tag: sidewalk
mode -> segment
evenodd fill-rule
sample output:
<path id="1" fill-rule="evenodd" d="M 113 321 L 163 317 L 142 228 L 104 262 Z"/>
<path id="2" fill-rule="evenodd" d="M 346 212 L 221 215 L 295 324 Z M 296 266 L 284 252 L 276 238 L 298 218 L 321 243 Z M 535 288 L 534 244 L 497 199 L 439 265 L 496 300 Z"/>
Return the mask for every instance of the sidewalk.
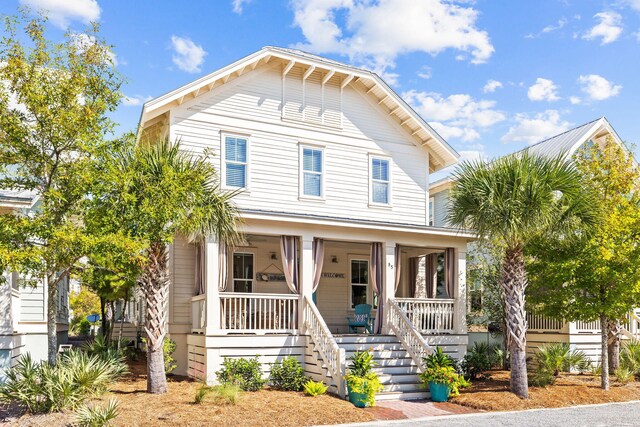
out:
<path id="1" fill-rule="evenodd" d="M 377 420 L 384 421 L 396 420 L 413 419 L 428 417 L 461 414 L 476 413 L 473 409 L 450 403 L 443 403 L 433 402 L 429 400 L 413 400 L 411 401 L 387 401 L 377 402 L 376 407 L 367 408 L 366 411 L 372 414 Z"/>

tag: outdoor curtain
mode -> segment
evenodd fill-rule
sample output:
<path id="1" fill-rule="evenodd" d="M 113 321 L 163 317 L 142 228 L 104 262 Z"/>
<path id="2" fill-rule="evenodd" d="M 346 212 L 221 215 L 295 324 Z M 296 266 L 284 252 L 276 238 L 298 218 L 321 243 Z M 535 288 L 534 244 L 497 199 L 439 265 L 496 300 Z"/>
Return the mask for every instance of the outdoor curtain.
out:
<path id="1" fill-rule="evenodd" d="M 418 282 L 418 265 L 421 258 L 415 257 L 411 257 L 409 260 L 409 272 L 408 270 L 410 282 L 409 291 L 409 297 L 414 298 L 419 295 Z"/>
<path id="2" fill-rule="evenodd" d="M 295 236 L 281 236 L 280 242 L 283 270 L 287 285 L 293 294 L 299 294 L 299 288 L 298 265 L 297 259 L 298 249 L 298 238 Z"/>
<path id="3" fill-rule="evenodd" d="M 445 277 L 445 288 L 448 298 L 454 298 L 455 274 L 455 248 L 447 248 L 445 251 L 444 261 Z"/>
<path id="4" fill-rule="evenodd" d="M 438 282 L 437 278 L 438 258 L 438 253 L 433 253 L 425 256 L 425 273 L 426 295 L 427 298 L 436 298 L 437 294 L 437 288 Z"/>
<path id="5" fill-rule="evenodd" d="M 206 273 L 206 267 L 205 252 L 204 243 L 196 243 L 195 246 L 195 295 L 203 295 L 206 291 L 206 285 L 205 281 Z"/>
<path id="6" fill-rule="evenodd" d="M 378 296 L 378 305 L 376 313 L 374 332 L 376 334 L 381 334 L 382 330 L 383 316 L 384 294 L 383 290 L 384 286 L 384 262 L 383 245 L 379 242 L 374 242 L 371 244 L 370 263 L 370 281 L 374 294 Z"/>
<path id="7" fill-rule="evenodd" d="M 219 274 L 218 279 L 218 287 L 219 291 L 225 291 L 227 286 L 227 269 L 228 265 L 227 258 L 228 255 L 227 250 L 227 245 L 221 241 L 218 246 L 218 270 Z"/>
<path id="8" fill-rule="evenodd" d="M 312 250 L 314 262 L 314 268 L 313 283 L 312 292 L 315 293 L 319 285 L 321 277 L 323 267 L 324 255 L 324 240 L 319 238 L 314 238 L 313 243 Z"/>
<path id="9" fill-rule="evenodd" d="M 402 254 L 400 245 L 396 245 L 395 250 L 395 261 L 394 259 L 395 267 L 395 278 L 394 293 L 394 297 L 396 296 L 397 292 L 401 279 L 401 260 Z"/>

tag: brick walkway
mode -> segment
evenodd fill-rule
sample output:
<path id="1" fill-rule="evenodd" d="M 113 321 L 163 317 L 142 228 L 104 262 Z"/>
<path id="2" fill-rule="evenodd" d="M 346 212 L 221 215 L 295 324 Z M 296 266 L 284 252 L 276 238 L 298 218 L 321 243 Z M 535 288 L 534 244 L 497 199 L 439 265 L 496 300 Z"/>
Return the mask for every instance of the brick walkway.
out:
<path id="1" fill-rule="evenodd" d="M 429 400 L 415 400 L 411 401 L 387 401 L 377 402 L 375 407 L 366 409 L 378 420 L 391 420 L 412 419 L 433 416 L 440 416 L 444 415 L 472 413 L 477 412 L 473 409 L 450 403 L 443 403 L 433 402 Z"/>

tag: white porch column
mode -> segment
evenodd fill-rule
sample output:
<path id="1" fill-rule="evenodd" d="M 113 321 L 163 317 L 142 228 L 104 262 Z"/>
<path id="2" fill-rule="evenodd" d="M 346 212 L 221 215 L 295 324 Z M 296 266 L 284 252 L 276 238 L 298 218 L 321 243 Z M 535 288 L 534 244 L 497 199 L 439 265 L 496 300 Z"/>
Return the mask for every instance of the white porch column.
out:
<path id="1" fill-rule="evenodd" d="M 455 289 L 454 318 L 454 333 L 459 334 L 467 334 L 466 310 L 467 306 L 466 275 L 466 249 L 463 250 L 456 247 L 457 257 L 457 268 L 458 272 L 457 277 L 457 281 Z"/>
<path id="2" fill-rule="evenodd" d="M 14 310 L 12 310 L 12 279 L 13 275 L 9 272 L 5 274 L 1 274 L 4 276 L 4 281 L 0 285 L 0 312 L 4 313 L 0 320 L 0 335 L 10 335 L 14 332 L 13 323 L 13 314 Z"/>
<path id="3" fill-rule="evenodd" d="M 301 238 L 300 251 L 299 288 L 300 298 L 298 308 L 298 329 L 300 333 L 305 333 L 304 322 L 304 297 L 312 298 L 313 290 L 313 270 L 314 266 L 313 251 L 313 242 L 314 236 L 310 234 L 304 234 Z"/>
<path id="4" fill-rule="evenodd" d="M 395 276 L 396 272 L 395 259 L 395 252 L 396 242 L 392 241 L 387 241 L 384 243 L 385 247 L 385 270 L 383 286 L 385 298 L 383 312 L 385 317 L 382 328 L 382 333 L 386 334 L 390 333 L 387 314 L 388 306 L 390 300 L 395 298 Z"/>
<path id="5" fill-rule="evenodd" d="M 206 318 L 205 335 L 213 335 L 219 333 L 221 329 L 220 318 L 220 302 L 218 284 L 219 271 L 218 264 L 218 255 L 219 245 L 217 241 L 214 237 L 210 237 L 204 246 L 205 256 L 206 274 L 205 278 L 206 284 Z"/>

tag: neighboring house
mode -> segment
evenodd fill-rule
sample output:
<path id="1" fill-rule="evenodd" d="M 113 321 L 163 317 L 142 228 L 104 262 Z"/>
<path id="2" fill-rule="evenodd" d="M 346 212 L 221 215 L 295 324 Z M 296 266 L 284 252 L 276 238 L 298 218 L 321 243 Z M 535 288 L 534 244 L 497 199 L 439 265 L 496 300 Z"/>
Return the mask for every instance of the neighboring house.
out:
<path id="1" fill-rule="evenodd" d="M 546 318 L 529 312 L 528 317 L 527 350 L 528 354 L 532 355 L 540 345 L 551 342 L 565 342 L 571 344 L 575 348 L 582 350 L 597 364 L 600 359 L 600 332 L 599 321 L 589 322 L 561 322 Z M 601 117 L 525 148 L 531 153 L 547 156 L 557 156 L 563 154 L 568 158 L 573 157 L 579 150 L 594 144 L 602 146 L 609 137 L 619 144 L 624 146 L 623 142 L 605 117 Z M 446 216 L 449 200 L 449 194 L 453 181 L 449 176 L 430 184 L 430 191 L 435 203 L 433 210 L 435 214 L 435 226 L 441 227 L 446 226 Z M 474 311 L 481 308 L 482 290 L 478 284 L 468 283 L 469 310 Z M 638 334 L 640 318 L 634 313 L 630 315 L 622 336 L 627 339 Z M 469 253 L 473 254 L 473 243 L 469 247 Z"/>
<path id="2" fill-rule="evenodd" d="M 213 151 L 224 189 L 241 191 L 234 199 L 243 217 L 244 244 L 228 248 L 212 239 L 197 247 L 178 236 L 170 249 L 171 284 L 168 305 L 169 337 L 177 342 L 177 372 L 213 382 L 225 357 L 259 357 L 264 367 L 289 355 L 298 358 L 308 376 L 325 381 L 334 392 L 344 395 L 344 375 L 348 357 L 354 350 L 373 348 L 385 388 L 378 398 L 414 398 L 428 396 L 419 386 L 417 375 L 430 346 L 438 345 L 458 359 L 465 354 L 467 342 L 465 273 L 466 248 L 471 234 L 429 224 L 429 175 L 457 161 L 457 153 L 375 73 L 295 50 L 268 47 L 145 104 L 140 118 L 139 137 L 167 137 L 194 154 Z M 380 323 L 382 334 L 349 333 L 347 317 L 353 318 L 356 304 L 378 305 L 371 314 Z"/>
<path id="3" fill-rule="evenodd" d="M 21 285 L 21 276 L 15 272 L 1 272 L 5 278 L 4 283 L 0 284 L 0 310 L 3 314 L 0 324 L 0 380 L 3 375 L 2 370 L 12 365 L 21 354 L 29 353 L 35 361 L 47 360 L 47 297 L 46 284 L 42 281 L 35 287 Z M 37 208 L 38 197 L 31 193 L 0 190 L 0 214 L 12 214 L 23 215 Z M 64 280 L 59 284 L 58 294 L 59 294 L 57 323 L 58 343 L 65 343 L 68 335 L 69 303 L 69 280 Z"/>

